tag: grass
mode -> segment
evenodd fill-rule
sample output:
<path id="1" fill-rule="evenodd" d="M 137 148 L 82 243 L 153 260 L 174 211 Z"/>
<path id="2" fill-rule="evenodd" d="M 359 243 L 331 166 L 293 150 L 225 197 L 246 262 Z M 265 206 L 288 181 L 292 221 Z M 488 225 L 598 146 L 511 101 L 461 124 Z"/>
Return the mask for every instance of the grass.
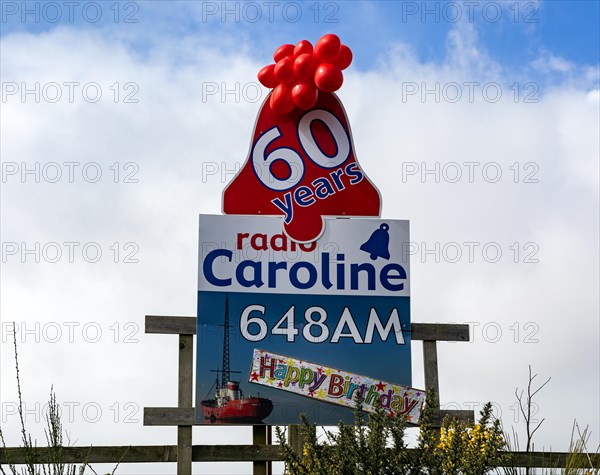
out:
<path id="1" fill-rule="evenodd" d="M 83 475 L 87 466 L 96 475 L 95 469 L 86 462 L 92 447 L 90 447 L 85 458 L 80 465 L 64 462 L 63 451 L 66 436 L 68 448 L 69 444 L 69 437 L 63 430 L 62 422 L 60 416 L 60 406 L 57 402 L 54 388 L 51 387 L 47 414 L 45 415 L 46 425 L 44 431 L 48 450 L 45 460 L 36 460 L 37 441 L 32 440 L 31 434 L 26 429 L 21 388 L 21 383 L 16 336 L 16 332 L 13 327 L 13 335 L 19 417 L 21 436 L 21 447 L 24 448 L 25 462 L 20 469 L 11 461 L 9 452 L 5 450 L 9 474 L 16 475 Z M 7 449 L 5 438 L 0 423 L 0 441 L 2 448 Z M 114 475 L 127 450 L 111 472 Z M 3 465 L 0 463 L 0 474 L 8 475 Z"/>

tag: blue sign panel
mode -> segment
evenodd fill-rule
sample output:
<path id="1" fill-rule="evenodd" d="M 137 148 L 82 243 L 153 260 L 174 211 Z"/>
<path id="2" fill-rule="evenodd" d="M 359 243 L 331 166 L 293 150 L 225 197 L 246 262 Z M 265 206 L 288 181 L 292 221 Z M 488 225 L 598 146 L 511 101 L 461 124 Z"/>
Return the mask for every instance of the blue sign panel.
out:
<path id="1" fill-rule="evenodd" d="M 297 244 L 284 235 L 281 217 L 201 216 L 200 221 L 197 354 L 196 416 L 198 424 L 297 424 L 300 412 L 320 425 L 335 425 L 339 420 L 353 421 L 352 409 L 323 402 L 311 394 L 303 395 L 280 388 L 253 384 L 250 375 L 254 351 L 258 349 L 300 360 L 310 361 L 326 368 L 335 368 L 404 386 L 411 386 L 410 331 L 410 295 L 409 238 L 407 221 L 371 219 L 327 219 L 324 233 L 319 240 L 308 244 Z M 392 399 L 382 386 L 382 398 Z"/>

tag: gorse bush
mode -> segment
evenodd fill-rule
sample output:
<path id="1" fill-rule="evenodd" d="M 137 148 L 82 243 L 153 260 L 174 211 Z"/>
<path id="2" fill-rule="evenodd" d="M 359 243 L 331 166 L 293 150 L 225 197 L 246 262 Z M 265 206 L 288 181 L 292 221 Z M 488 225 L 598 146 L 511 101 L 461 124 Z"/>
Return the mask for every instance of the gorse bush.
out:
<path id="1" fill-rule="evenodd" d="M 276 430 L 286 468 L 286 473 L 290 475 L 348 475 L 357 474 L 380 475 L 437 475 L 445 474 L 484 475 L 502 464 L 504 455 L 502 451 L 505 445 L 499 420 L 492 421 L 490 403 L 483 406 L 478 423 L 469 423 L 445 418 L 441 429 L 431 427 L 431 410 L 425 406 L 422 415 L 417 451 L 409 450 L 404 440 L 406 424 L 402 417 L 389 418 L 381 408 L 366 416 L 361 405 L 357 404 L 354 425 L 339 423 L 337 432 L 325 431 L 323 443 L 319 442 L 315 425 L 303 418 L 300 430 L 304 442 L 302 456 L 297 455 L 286 441 L 282 430 L 278 426 Z"/>
<path id="2" fill-rule="evenodd" d="M 285 441 L 280 427 L 276 428 L 277 434 L 289 474 L 326 474 L 337 475 L 359 473 L 386 473 L 395 474 L 408 473 L 401 470 L 403 464 L 408 461 L 403 439 L 404 429 L 404 420 L 396 417 L 390 425 L 382 409 L 370 415 L 366 428 L 363 424 L 364 413 L 360 407 L 356 412 L 356 425 L 338 424 L 338 433 L 327 431 L 325 435 L 328 443 L 319 444 L 315 425 L 311 424 L 302 415 L 302 425 L 300 429 L 304 443 L 302 457 L 297 456 Z M 395 441 L 389 451 L 386 447 L 389 438 Z"/>
<path id="3" fill-rule="evenodd" d="M 428 420 L 421 428 L 419 439 L 420 458 L 419 463 L 413 473 L 460 475 L 480 475 L 488 472 L 503 464 L 507 457 L 502 451 L 506 446 L 500 421 L 496 419 L 492 421 L 491 404 L 487 403 L 481 411 L 479 421 L 475 423 L 468 423 L 461 421 L 445 419 L 440 429 L 430 428 Z"/>

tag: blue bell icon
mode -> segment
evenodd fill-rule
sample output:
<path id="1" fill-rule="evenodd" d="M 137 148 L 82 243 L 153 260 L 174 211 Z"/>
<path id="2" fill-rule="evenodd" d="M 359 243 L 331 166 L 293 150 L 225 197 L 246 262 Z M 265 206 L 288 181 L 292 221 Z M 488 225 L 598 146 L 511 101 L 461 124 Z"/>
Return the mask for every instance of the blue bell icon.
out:
<path id="1" fill-rule="evenodd" d="M 367 241 L 361 245 L 360 249 L 370 254 L 370 259 L 375 260 L 379 257 L 389 260 L 390 256 L 388 247 L 389 245 L 389 225 L 385 223 L 382 223 L 379 228 L 375 230 Z"/>

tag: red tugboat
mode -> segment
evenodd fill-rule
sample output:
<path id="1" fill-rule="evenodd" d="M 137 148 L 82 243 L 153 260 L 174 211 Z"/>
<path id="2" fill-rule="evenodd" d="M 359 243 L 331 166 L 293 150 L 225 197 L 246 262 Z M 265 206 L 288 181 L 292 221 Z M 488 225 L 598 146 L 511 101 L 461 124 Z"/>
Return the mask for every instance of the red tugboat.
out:
<path id="1" fill-rule="evenodd" d="M 201 405 L 204 420 L 214 424 L 230 424 L 234 423 L 255 424 L 262 424 L 263 419 L 269 416 L 273 409 L 273 405 L 270 399 L 258 397 L 244 397 L 238 381 L 229 380 L 231 373 L 239 373 L 239 371 L 230 371 L 229 350 L 229 307 L 228 296 L 226 296 L 225 309 L 224 332 L 223 361 L 222 370 L 214 370 L 217 374 L 215 385 L 215 398 L 202 400 Z M 221 373 L 221 381 L 219 381 L 219 373 Z"/>

